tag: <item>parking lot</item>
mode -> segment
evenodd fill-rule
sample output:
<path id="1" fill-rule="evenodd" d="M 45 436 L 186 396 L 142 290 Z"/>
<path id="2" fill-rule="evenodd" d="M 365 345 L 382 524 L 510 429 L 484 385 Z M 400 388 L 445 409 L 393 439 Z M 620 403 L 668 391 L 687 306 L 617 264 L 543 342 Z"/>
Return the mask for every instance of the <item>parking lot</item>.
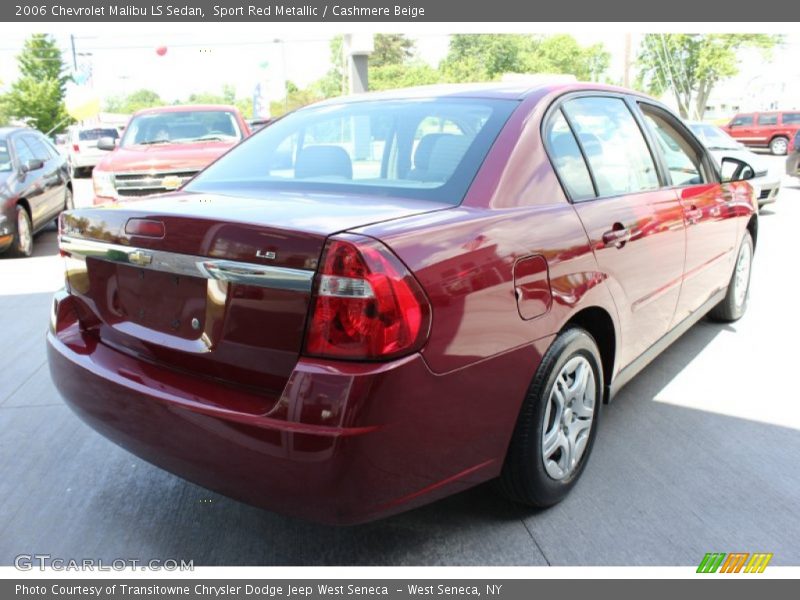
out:
<path id="1" fill-rule="evenodd" d="M 51 381 L 46 362 L 44 336 L 52 292 L 59 287 L 62 277 L 54 227 L 36 236 L 34 258 L 20 260 L 0 258 L 0 330 L 5 341 L 0 366 L 0 564 L 9 565 L 17 554 L 45 553 L 65 559 L 99 558 L 184 559 L 199 565 L 501 565 L 696 565 L 706 552 L 773 552 L 773 564 L 800 564 L 800 397 L 792 381 L 797 372 L 797 239 L 800 228 L 800 181 L 786 179 L 776 204 L 762 211 L 749 313 L 733 326 L 701 321 L 631 382 L 604 412 L 594 453 L 581 483 L 562 504 L 542 512 L 503 502 L 488 484 L 403 515 L 362 526 L 346 528 L 325 527 L 279 516 L 219 496 L 164 472 L 123 451 L 84 425 L 61 401 Z M 76 180 L 76 204 L 91 202 L 91 180 Z M 778 170 L 784 159 L 772 158 Z"/>

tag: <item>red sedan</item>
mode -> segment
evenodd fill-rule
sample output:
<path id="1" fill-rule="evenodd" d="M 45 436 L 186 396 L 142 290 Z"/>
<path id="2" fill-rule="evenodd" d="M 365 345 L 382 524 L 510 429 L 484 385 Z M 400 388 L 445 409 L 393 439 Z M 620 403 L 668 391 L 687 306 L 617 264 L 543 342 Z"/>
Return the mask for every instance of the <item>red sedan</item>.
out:
<path id="1" fill-rule="evenodd" d="M 654 100 L 623 89 L 572 83 L 525 88 L 503 85 L 422 88 L 333 100 L 297 111 L 244 141 L 175 193 L 160 198 L 65 213 L 60 222 L 60 247 L 66 261 L 66 287 L 54 300 L 48 347 L 52 378 L 74 411 L 99 432 L 150 462 L 221 493 L 279 512 L 332 523 L 361 522 L 396 513 L 496 478 L 508 497 L 534 506 L 549 506 L 563 499 L 584 472 L 596 435 L 600 406 L 677 337 L 707 313 L 723 322 L 736 320 L 745 312 L 758 222 L 749 164 L 725 158 L 721 173 L 711 155 L 675 115 Z"/>

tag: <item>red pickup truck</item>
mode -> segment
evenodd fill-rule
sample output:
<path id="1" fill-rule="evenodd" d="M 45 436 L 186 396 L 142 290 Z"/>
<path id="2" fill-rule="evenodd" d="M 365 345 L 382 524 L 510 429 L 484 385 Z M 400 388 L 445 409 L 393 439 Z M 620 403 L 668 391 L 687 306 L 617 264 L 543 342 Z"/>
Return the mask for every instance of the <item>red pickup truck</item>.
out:
<path id="1" fill-rule="evenodd" d="M 769 148 L 773 155 L 786 155 L 791 141 L 800 127 L 800 111 L 774 111 L 769 112 L 738 113 L 727 125 L 722 127 L 729 135 L 745 145 L 753 147 Z"/>
<path id="2" fill-rule="evenodd" d="M 128 198 L 147 196 L 176 190 L 216 159 L 251 133 L 247 124 L 236 107 L 220 105 L 181 105 L 146 109 L 133 114 L 118 145 L 112 138 L 100 138 L 98 148 L 112 151 L 93 168 L 94 204 L 102 204 Z"/>

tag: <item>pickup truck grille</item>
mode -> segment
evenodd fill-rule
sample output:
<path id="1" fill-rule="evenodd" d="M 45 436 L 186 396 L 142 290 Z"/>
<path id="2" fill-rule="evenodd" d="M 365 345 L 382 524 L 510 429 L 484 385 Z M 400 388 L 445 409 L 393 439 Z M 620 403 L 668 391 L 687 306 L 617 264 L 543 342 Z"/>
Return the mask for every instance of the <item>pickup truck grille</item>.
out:
<path id="1" fill-rule="evenodd" d="M 164 193 L 177 189 L 196 174 L 197 170 L 185 171 L 126 173 L 118 173 L 114 175 L 114 183 L 118 195 L 124 197 L 138 197 Z"/>

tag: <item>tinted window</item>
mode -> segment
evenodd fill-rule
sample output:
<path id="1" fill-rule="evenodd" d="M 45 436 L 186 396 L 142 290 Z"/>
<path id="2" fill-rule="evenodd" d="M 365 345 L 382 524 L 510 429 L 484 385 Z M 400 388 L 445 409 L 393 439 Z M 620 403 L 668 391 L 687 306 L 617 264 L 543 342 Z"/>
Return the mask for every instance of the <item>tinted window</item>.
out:
<path id="1" fill-rule="evenodd" d="M 611 196 L 657 189 L 659 184 L 656 168 L 644 138 L 632 114 L 622 99 L 606 97 L 586 97 L 567 101 L 563 108 L 572 125 L 585 153 L 597 186 L 599 196 Z"/>
<path id="2" fill-rule="evenodd" d="M 514 101 L 473 99 L 442 99 L 410 101 L 364 101 L 307 108 L 288 115 L 263 129 L 197 176 L 187 188 L 191 191 L 222 191 L 246 195 L 256 189 L 300 190 L 404 196 L 456 203 L 460 202 L 500 129 L 518 103 Z"/>
<path id="3" fill-rule="evenodd" d="M 545 134 L 551 159 L 568 194 L 572 200 L 577 201 L 595 197 L 595 193 L 589 172 L 574 136 L 567 123 L 560 109 L 550 120 L 545 130 Z"/>
<path id="4" fill-rule="evenodd" d="M 25 142 L 23 138 L 16 138 L 13 143 L 19 165 L 23 165 L 35 158 L 33 151 Z"/>
<path id="5" fill-rule="evenodd" d="M 6 143 L 4 140 L 0 142 L 0 172 L 6 172 L 11 171 L 12 168 L 10 154 Z"/>
<path id="6" fill-rule="evenodd" d="M 118 131 L 114 128 L 96 128 L 94 129 L 79 130 L 78 135 L 78 139 L 81 141 L 92 141 L 97 140 L 102 137 L 111 137 L 115 139 L 119 137 Z"/>
<path id="7" fill-rule="evenodd" d="M 24 135 L 23 139 L 33 153 L 34 158 L 44 161 L 48 161 L 52 157 L 49 150 L 45 144 L 35 136 L 29 135 Z"/>
<path id="8" fill-rule="evenodd" d="M 681 186 L 703 184 L 706 180 L 703 174 L 702 157 L 686 137 L 681 133 L 663 116 L 657 111 L 646 107 L 642 107 L 647 125 L 651 130 L 656 144 L 663 157 L 673 185 Z"/>
<path id="9" fill-rule="evenodd" d="M 120 146 L 142 145 L 166 143 L 189 143 L 211 141 L 238 141 L 242 136 L 234 114 L 227 111 L 167 111 L 158 113 L 149 113 L 133 117 L 126 128 Z"/>
<path id="10" fill-rule="evenodd" d="M 782 120 L 784 124 L 800 124 L 800 113 L 783 113 Z"/>
<path id="11" fill-rule="evenodd" d="M 735 117 L 731 123 L 731 127 L 749 126 L 753 124 L 753 115 L 741 115 L 736 117 Z"/>
<path id="12" fill-rule="evenodd" d="M 763 126 L 776 125 L 778 119 L 777 114 L 760 114 L 758 117 L 758 125 Z"/>

